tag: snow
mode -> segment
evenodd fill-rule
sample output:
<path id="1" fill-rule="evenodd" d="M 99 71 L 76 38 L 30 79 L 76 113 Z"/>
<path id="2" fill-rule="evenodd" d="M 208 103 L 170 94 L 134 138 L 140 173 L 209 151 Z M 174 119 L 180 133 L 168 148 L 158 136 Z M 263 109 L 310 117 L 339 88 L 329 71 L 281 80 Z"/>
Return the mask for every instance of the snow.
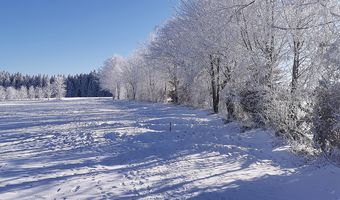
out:
<path id="1" fill-rule="evenodd" d="M 340 169 L 332 165 L 309 162 L 290 153 L 287 146 L 280 144 L 269 131 L 259 130 L 248 130 L 243 132 L 239 124 L 235 123 L 224 124 L 218 116 L 205 111 L 179 106 L 121 101 L 114 101 L 110 98 L 77 98 L 71 99 L 44 101 L 22 101 L 0 102 L 0 199 L 263 199 L 283 199 L 328 199 L 340 200 Z M 170 121 L 172 126 L 170 131 Z"/>

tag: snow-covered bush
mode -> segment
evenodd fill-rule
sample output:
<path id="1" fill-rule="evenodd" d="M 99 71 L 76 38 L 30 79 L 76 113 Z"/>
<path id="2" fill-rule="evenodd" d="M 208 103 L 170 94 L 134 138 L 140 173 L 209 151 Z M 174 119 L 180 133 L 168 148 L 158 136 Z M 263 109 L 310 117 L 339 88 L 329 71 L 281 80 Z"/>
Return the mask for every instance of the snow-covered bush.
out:
<path id="1" fill-rule="evenodd" d="M 268 116 L 265 114 L 268 113 L 268 108 L 270 103 L 270 92 L 267 88 L 263 87 L 256 87 L 249 84 L 246 84 L 244 88 L 239 92 L 240 103 L 242 110 L 246 116 L 245 120 L 249 122 L 247 123 L 252 126 L 264 127 L 266 124 L 267 119 L 268 121 Z"/>
<path id="2" fill-rule="evenodd" d="M 313 126 L 314 124 L 315 133 L 314 138 L 318 145 L 319 144 L 321 149 L 325 151 L 329 151 L 331 147 L 340 150 L 340 82 L 333 85 L 328 85 L 325 83 L 321 83 L 317 90 L 316 95 L 317 93 L 316 102 L 314 107 Z"/>
<path id="3" fill-rule="evenodd" d="M 271 91 L 270 96 L 270 100 L 267 105 L 266 109 L 262 112 L 265 117 L 266 115 L 266 126 L 274 130 L 277 136 L 284 138 L 290 141 L 294 141 L 299 142 L 305 144 L 311 145 L 311 140 L 307 136 L 308 129 L 309 125 L 306 126 L 307 120 L 305 117 L 306 113 L 303 112 L 302 107 L 301 100 L 296 100 L 298 99 L 292 97 L 291 93 L 285 89 L 282 88 Z"/>
<path id="4" fill-rule="evenodd" d="M 319 86 L 316 90 L 316 99 L 314 107 L 313 119 L 312 119 L 314 127 L 314 139 L 321 149 L 329 153 L 335 150 L 340 151 L 340 57 L 339 59 L 340 51 L 340 38 L 334 43 L 332 44 L 328 50 L 325 55 L 324 68 L 323 79 L 319 82 Z"/>
<path id="5" fill-rule="evenodd" d="M 250 84 L 245 84 L 245 86 L 240 89 L 240 93 L 236 96 L 232 97 L 231 100 L 235 99 L 231 102 L 233 107 L 229 108 L 235 115 L 237 119 L 243 122 L 246 127 L 257 127 L 268 128 L 274 131 L 277 136 L 285 139 L 291 142 L 295 141 L 305 145 L 312 146 L 312 141 L 308 137 L 310 125 L 308 124 L 308 119 L 305 117 L 308 113 L 304 111 L 309 106 L 303 105 L 302 96 L 293 97 L 288 88 L 282 87 L 269 88 L 265 86 L 259 86 L 257 85 L 253 86 Z"/>

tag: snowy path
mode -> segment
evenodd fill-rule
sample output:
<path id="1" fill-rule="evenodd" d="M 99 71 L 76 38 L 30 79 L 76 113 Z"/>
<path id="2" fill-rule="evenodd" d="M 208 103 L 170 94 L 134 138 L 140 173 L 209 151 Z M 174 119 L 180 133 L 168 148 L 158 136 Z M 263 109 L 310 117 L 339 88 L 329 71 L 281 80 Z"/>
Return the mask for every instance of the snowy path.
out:
<path id="1" fill-rule="evenodd" d="M 206 199 L 329 199 L 340 200 L 340 169 L 327 165 L 320 168 L 315 166 L 301 165 L 302 161 L 287 152 L 284 147 L 273 147 L 273 141 L 269 133 L 259 130 L 252 130 L 241 133 L 238 125 L 234 123 L 226 125 L 217 117 L 206 112 L 178 106 L 129 102 L 115 102 L 106 98 L 90 98 L 59 101 L 31 102 L 18 102 L 0 103 L 0 199 Z M 169 131 L 169 122 L 173 123 L 172 132 Z"/>

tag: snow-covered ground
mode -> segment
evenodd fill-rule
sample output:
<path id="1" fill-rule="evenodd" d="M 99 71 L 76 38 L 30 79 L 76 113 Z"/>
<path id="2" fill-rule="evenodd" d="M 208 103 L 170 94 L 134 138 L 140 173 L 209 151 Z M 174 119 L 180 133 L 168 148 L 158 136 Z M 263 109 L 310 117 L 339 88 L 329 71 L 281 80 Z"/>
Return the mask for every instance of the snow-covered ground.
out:
<path id="1" fill-rule="evenodd" d="M 315 199 L 319 200 L 340 199 L 340 169 L 330 165 L 306 164 L 303 160 L 289 153 L 286 148 L 275 141 L 269 132 L 261 130 L 242 131 L 237 123 L 224 124 L 220 118 L 205 111 L 178 106 L 120 101 L 115 102 L 108 98 L 81 98 L 58 101 L 24 101 L 0 103 L 0 199 L 150 199 L 271 199 Z M 170 121 L 172 126 L 170 133 Z"/>

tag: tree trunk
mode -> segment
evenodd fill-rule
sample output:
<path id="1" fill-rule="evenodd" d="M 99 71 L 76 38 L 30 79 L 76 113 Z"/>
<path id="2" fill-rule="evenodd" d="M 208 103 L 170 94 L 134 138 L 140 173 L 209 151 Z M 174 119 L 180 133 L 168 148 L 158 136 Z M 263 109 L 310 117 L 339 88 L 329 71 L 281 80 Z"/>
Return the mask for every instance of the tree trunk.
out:
<path id="1" fill-rule="evenodd" d="M 118 101 L 120 98 L 120 87 L 119 83 L 116 84 L 117 97 Z"/>
<path id="2" fill-rule="evenodd" d="M 227 116 L 227 120 L 230 121 L 234 120 L 235 118 L 235 113 L 234 104 L 231 99 L 232 98 L 227 98 L 226 100 Z"/>
<path id="3" fill-rule="evenodd" d="M 217 86 L 216 87 L 216 108 L 215 112 L 218 113 L 220 97 L 220 92 L 221 88 L 220 81 L 220 59 L 218 56 L 216 66 L 217 71 L 216 76 L 217 81 L 216 79 L 216 82 Z"/>
<path id="4" fill-rule="evenodd" d="M 214 66 L 214 59 L 212 55 L 210 55 L 210 63 L 211 67 L 210 69 L 211 83 L 212 97 L 213 109 L 214 113 L 218 113 L 219 95 L 219 91 L 218 87 L 219 87 L 216 83 L 216 79 L 215 81 L 216 76 Z M 218 78 L 217 81 L 219 80 Z M 219 72 L 219 69 L 218 70 Z"/>
<path id="5" fill-rule="evenodd" d="M 300 59 L 300 55 L 301 43 L 298 41 L 294 41 L 294 56 L 292 72 L 291 90 L 291 94 L 294 96 L 297 89 L 298 79 L 299 73 Z"/>
<path id="6" fill-rule="evenodd" d="M 291 90 L 291 95 L 290 112 L 289 116 L 293 123 L 292 126 L 295 126 L 290 128 L 290 133 L 292 136 L 294 140 L 298 140 L 299 135 L 296 132 L 298 124 L 297 123 L 298 119 L 297 110 L 298 104 L 297 106 L 296 96 L 296 92 L 298 88 L 299 69 L 300 65 L 300 52 L 302 45 L 300 41 L 293 40 L 294 47 L 293 52 L 294 53 L 294 57 L 292 71 Z"/>
<path id="7" fill-rule="evenodd" d="M 178 90 L 178 86 L 179 82 L 177 76 L 177 66 L 175 65 L 174 67 L 173 80 L 174 91 L 173 96 L 173 101 L 176 105 L 177 104 L 179 103 Z"/>

